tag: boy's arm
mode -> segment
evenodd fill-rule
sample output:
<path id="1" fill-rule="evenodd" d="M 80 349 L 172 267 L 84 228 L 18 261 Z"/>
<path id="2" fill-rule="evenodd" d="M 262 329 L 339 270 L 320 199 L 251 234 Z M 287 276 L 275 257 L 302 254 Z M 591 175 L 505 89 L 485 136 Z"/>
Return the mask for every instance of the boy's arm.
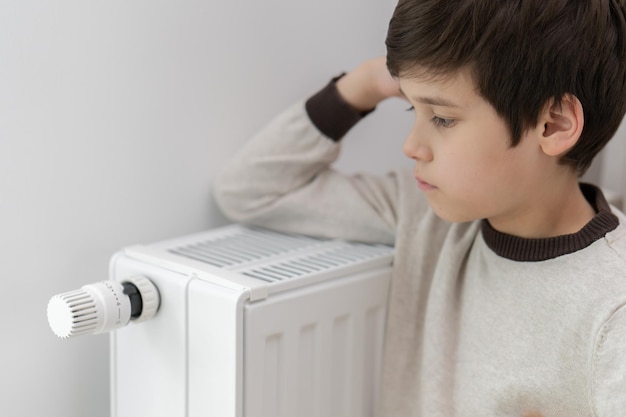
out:
<path id="1" fill-rule="evenodd" d="M 339 140 L 363 115 L 374 108 L 378 102 L 391 95 L 399 95 L 397 83 L 387 74 L 383 58 L 365 63 L 327 87 L 304 103 L 294 105 L 276 118 L 241 149 L 218 178 L 215 184 L 216 199 L 227 216 L 236 221 L 250 223 L 285 231 L 365 241 L 393 243 L 395 234 L 397 191 L 397 182 L 394 174 L 382 177 L 364 175 L 346 176 L 329 168 L 339 155 Z"/>

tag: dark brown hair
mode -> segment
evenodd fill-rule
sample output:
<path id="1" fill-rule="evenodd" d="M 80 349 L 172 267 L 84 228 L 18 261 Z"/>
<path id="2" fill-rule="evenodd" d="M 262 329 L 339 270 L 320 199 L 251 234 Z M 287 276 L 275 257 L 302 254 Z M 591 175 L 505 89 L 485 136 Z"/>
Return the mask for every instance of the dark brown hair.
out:
<path id="1" fill-rule="evenodd" d="M 552 97 L 558 104 L 566 93 L 573 94 L 582 102 L 585 119 L 582 135 L 577 144 L 562 158 L 562 162 L 571 165 L 582 175 L 587 169 L 595 156 L 616 132 L 626 110 L 626 29 L 624 0 L 400 0 L 390 21 L 387 39 L 387 64 L 393 76 L 410 77 L 425 69 L 431 74 L 445 76 L 464 68 L 470 68 L 478 91 L 496 110 L 510 127 L 512 147 L 518 144 L 524 132 L 537 123 L 540 112 Z"/>

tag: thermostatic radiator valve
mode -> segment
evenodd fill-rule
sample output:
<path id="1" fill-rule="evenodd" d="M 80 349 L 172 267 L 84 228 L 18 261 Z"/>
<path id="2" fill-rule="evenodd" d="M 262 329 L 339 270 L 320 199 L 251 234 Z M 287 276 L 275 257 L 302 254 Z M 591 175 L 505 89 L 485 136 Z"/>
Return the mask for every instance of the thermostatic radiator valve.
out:
<path id="1" fill-rule="evenodd" d="M 141 276 L 134 276 L 122 282 L 109 280 L 84 286 L 80 289 L 53 296 L 48 303 L 47 312 L 48 321 L 51 328 L 58 337 L 66 339 L 85 334 L 91 333 L 96 334 L 108 332 L 125 326 L 131 321 L 136 323 L 150 319 L 155 315 L 159 307 L 160 299 L 158 289 L 148 278 Z"/>

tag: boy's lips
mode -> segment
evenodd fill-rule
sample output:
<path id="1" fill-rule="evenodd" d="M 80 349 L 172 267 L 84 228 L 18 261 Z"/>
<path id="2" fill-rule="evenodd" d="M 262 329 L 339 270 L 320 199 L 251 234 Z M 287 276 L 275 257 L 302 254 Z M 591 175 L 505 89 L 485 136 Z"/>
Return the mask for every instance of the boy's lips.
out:
<path id="1" fill-rule="evenodd" d="M 425 181 L 419 177 L 417 176 L 415 176 L 416 179 L 418 183 L 418 187 L 423 191 L 428 191 L 436 189 L 437 187 Z"/>

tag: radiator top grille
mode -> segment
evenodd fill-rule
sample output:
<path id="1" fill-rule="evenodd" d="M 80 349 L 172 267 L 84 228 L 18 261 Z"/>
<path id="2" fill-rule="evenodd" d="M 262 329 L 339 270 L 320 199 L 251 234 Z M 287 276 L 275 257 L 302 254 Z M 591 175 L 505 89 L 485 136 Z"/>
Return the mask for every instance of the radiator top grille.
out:
<path id="1" fill-rule="evenodd" d="M 267 258 L 314 245 L 323 241 L 312 237 L 286 234 L 260 229 L 242 228 L 225 235 L 220 235 L 206 240 L 169 250 L 172 253 L 210 264 L 222 268 L 235 266 Z"/>
<path id="2" fill-rule="evenodd" d="M 293 278 L 349 265 L 388 254 L 389 252 L 384 248 L 369 245 L 352 243 L 341 247 L 337 247 L 307 256 L 301 256 L 282 262 L 250 269 L 242 272 L 245 275 L 271 282 L 280 281 L 286 279 Z"/>
<path id="3" fill-rule="evenodd" d="M 259 228 L 238 227 L 214 235 L 206 236 L 201 240 L 167 249 L 171 253 L 218 267 L 239 272 L 244 275 L 269 282 L 277 282 L 293 278 L 301 277 L 384 257 L 389 257 L 393 250 L 392 246 L 358 243 L 318 238 L 308 236 L 287 234 Z"/>

